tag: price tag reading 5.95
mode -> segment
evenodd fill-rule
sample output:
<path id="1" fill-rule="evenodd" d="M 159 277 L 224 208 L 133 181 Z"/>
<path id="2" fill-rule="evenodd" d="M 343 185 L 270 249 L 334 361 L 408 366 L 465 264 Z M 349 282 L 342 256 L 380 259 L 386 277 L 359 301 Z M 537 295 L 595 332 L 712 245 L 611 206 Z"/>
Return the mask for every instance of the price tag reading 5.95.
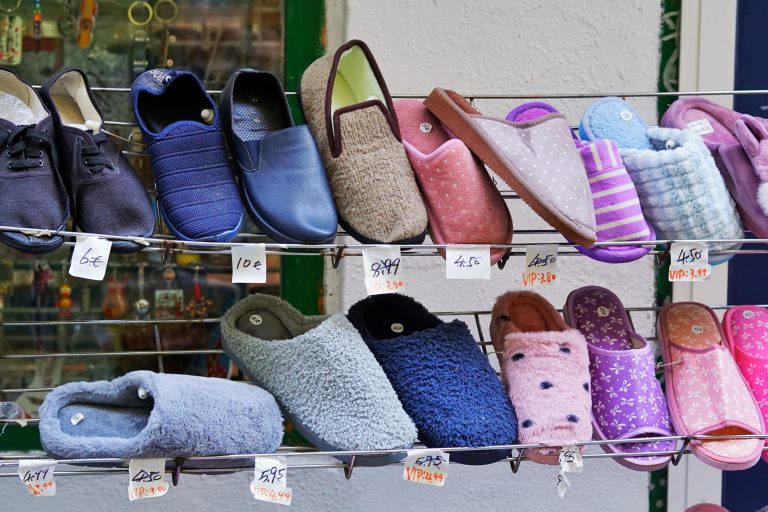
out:
<path id="1" fill-rule="evenodd" d="M 702 281 L 708 278 L 711 272 L 711 267 L 708 262 L 708 249 L 706 245 L 702 243 L 671 243 L 670 256 L 671 260 L 668 274 L 668 278 L 670 282 L 681 281 L 685 281 L 689 282 Z"/>
<path id="2" fill-rule="evenodd" d="M 524 287 L 529 287 L 553 284 L 557 278 L 557 245 L 535 245 L 526 247 L 526 267 L 523 274 L 522 281 Z"/>
<path id="3" fill-rule="evenodd" d="M 292 491 L 287 485 L 287 463 L 285 457 L 279 457 L 275 458 L 255 458 L 254 477 L 249 489 L 256 500 L 264 501 L 284 505 L 290 505 L 292 498 Z"/>
<path id="4" fill-rule="evenodd" d="M 449 466 L 449 454 L 435 449 L 428 449 L 424 450 L 409 450 L 405 463 L 403 474 L 403 480 L 427 485 L 444 486 Z"/>
<path id="5" fill-rule="evenodd" d="M 490 262 L 490 247 L 476 246 L 449 245 L 446 249 L 446 279 L 491 279 Z"/>
<path id="6" fill-rule="evenodd" d="M 399 292 L 402 293 L 406 287 L 401 264 L 401 256 L 399 247 L 383 246 L 385 247 L 371 247 L 362 249 L 364 272 L 364 280 L 368 294 L 370 295 Z"/>

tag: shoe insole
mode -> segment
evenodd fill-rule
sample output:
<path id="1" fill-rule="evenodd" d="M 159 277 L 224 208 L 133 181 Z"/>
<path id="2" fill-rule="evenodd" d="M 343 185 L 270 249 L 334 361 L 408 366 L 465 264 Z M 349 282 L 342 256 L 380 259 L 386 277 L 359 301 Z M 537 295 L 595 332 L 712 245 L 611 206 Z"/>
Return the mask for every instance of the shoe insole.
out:
<path id="1" fill-rule="evenodd" d="M 699 304 L 687 303 L 673 304 L 667 311 L 665 317 L 665 323 L 666 337 L 671 343 L 691 349 L 702 349 L 722 343 L 717 323 L 710 310 Z"/>
<path id="2" fill-rule="evenodd" d="M 152 398 L 146 398 L 146 406 L 124 406 L 111 404 L 73 403 L 62 408 L 58 414 L 61 430 L 67 434 L 79 437 L 123 438 L 127 439 L 137 436 L 146 426 L 154 404 Z M 80 420 L 76 422 L 77 415 L 83 415 Z"/>
<path id="3" fill-rule="evenodd" d="M 626 325 L 622 312 L 623 306 L 614 295 L 601 290 L 588 290 L 575 296 L 574 315 L 575 327 L 583 334 L 591 345 L 606 350 L 630 350 L 634 348 L 629 332 L 630 326 Z"/>
<path id="4" fill-rule="evenodd" d="M 282 98 L 276 98 L 274 101 L 270 98 L 258 95 L 244 87 L 236 87 L 233 94 L 233 131 L 244 141 L 260 140 L 270 133 L 291 126 L 291 121 L 287 119 Z"/>
<path id="5" fill-rule="evenodd" d="M 262 308 L 255 308 L 246 312 L 236 320 L 236 325 L 239 330 L 257 338 L 265 340 L 284 340 L 291 339 L 302 334 L 315 327 L 324 320 L 325 317 L 316 317 L 316 321 L 307 320 L 306 322 L 300 323 L 294 321 L 283 314 L 282 310 L 278 308 L 273 311 L 269 308 L 264 307 Z"/>
<path id="6" fill-rule="evenodd" d="M 139 115 L 148 129 L 154 133 L 159 133 L 172 124 L 181 121 L 204 122 L 201 116 L 202 110 L 214 108 L 213 104 L 195 78 L 187 75 L 181 75 L 171 82 L 162 94 L 157 96 L 144 93 L 140 94 L 138 102 Z"/>
<path id="7" fill-rule="evenodd" d="M 354 46 L 342 54 L 339 61 L 332 91 L 331 106 L 333 112 L 340 108 L 353 105 L 373 98 L 378 99 L 384 103 L 384 95 L 364 52 L 360 47 Z"/>
<path id="8" fill-rule="evenodd" d="M 440 323 L 432 321 L 429 317 L 408 311 L 403 311 L 395 307 L 390 307 L 392 303 L 384 302 L 384 304 L 372 307 L 367 310 L 364 315 L 364 321 L 368 330 L 375 339 L 380 340 L 384 340 L 404 336 L 408 336 L 416 332 L 436 327 Z"/>
<path id="9" fill-rule="evenodd" d="M 86 121 L 79 106 L 78 106 L 76 101 L 70 96 L 58 94 L 52 94 L 51 97 L 55 105 L 63 124 L 68 125 L 85 125 Z"/>

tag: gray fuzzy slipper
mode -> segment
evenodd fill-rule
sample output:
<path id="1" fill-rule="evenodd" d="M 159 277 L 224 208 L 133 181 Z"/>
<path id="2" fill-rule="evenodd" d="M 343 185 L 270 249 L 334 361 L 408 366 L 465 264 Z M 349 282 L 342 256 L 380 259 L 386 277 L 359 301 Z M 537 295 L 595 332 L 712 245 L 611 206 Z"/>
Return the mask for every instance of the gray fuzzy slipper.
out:
<path id="1" fill-rule="evenodd" d="M 65 383 L 49 393 L 40 409 L 40 433 L 43 446 L 50 455 L 59 458 L 156 458 L 273 453 L 281 443 L 283 433 L 282 418 L 279 407 L 272 396 L 264 390 L 252 385 L 220 379 L 182 375 L 160 374 L 148 371 L 134 371 L 111 381 Z M 204 467 L 222 467 L 221 461 L 196 462 L 189 466 Z M 235 465 L 245 464 L 243 460 L 235 460 Z"/>
<path id="2" fill-rule="evenodd" d="M 416 427 L 405 412 L 384 372 L 357 331 L 343 315 L 319 316 L 305 316 L 285 301 L 269 295 L 256 294 L 246 298 L 236 304 L 223 315 L 221 323 L 223 348 L 250 379 L 272 393 L 300 434 L 322 451 L 363 451 L 385 449 L 408 449 L 416 439 Z M 357 457 L 358 465 L 381 465 L 403 458 L 405 453 L 389 456 Z"/>
<path id="3" fill-rule="evenodd" d="M 389 92 L 379 69 L 368 47 L 361 41 L 353 40 L 344 44 L 333 53 L 322 57 L 309 66 L 302 76 L 299 87 L 300 104 L 305 118 L 320 151 L 335 201 L 340 225 L 357 240 L 364 243 L 397 243 L 408 244 L 421 243 L 425 237 L 427 225 L 427 213 L 414 175 L 403 145 L 397 118 Z"/>

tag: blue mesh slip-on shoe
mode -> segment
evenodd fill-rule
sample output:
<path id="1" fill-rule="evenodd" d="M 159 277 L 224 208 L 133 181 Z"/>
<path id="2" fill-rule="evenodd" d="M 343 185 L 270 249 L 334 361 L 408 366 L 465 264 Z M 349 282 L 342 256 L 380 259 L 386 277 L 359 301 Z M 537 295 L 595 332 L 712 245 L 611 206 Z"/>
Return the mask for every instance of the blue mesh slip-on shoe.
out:
<path id="1" fill-rule="evenodd" d="M 131 93 L 132 107 L 147 146 L 160 203 L 161 214 L 170 231 L 178 238 L 188 240 L 225 242 L 233 239 L 240 231 L 243 221 L 243 207 L 233 171 L 229 163 L 224 139 L 216 107 L 200 80 L 191 72 L 163 69 L 153 69 L 142 74 L 134 81 Z"/>
<path id="2" fill-rule="evenodd" d="M 334 201 L 320 156 L 309 128 L 305 125 L 295 127 L 280 80 L 271 73 L 242 68 L 230 77 L 220 99 L 222 121 L 229 144 L 240 172 L 240 181 L 248 213 L 262 231 L 276 241 L 286 243 L 328 243 L 335 239 L 338 224 Z"/>
<path id="3" fill-rule="evenodd" d="M 50 114 L 32 87 L 11 70 L 0 67 L 0 225 L 55 232 L 64 229 L 68 220 L 69 204 L 66 190 L 57 171 L 58 161 L 54 138 L 53 122 Z M 51 252 L 63 244 L 63 237 L 57 235 L 39 236 L 12 231 L 1 231 L 0 240 L 11 247 L 24 252 L 38 254 Z"/>
<path id="4" fill-rule="evenodd" d="M 58 153 L 60 161 L 59 169 L 69 193 L 72 213 L 77 227 L 84 232 L 121 236 L 149 237 L 153 235 L 156 217 L 153 204 L 141 179 L 121 151 L 103 130 L 102 113 L 91 92 L 86 75 L 79 69 L 67 69 L 54 74 L 43 86 L 40 93 L 54 120 Z M 143 248 L 142 244 L 131 241 L 113 240 L 112 251 L 119 253 L 135 252 Z"/>
<path id="5" fill-rule="evenodd" d="M 367 297 L 349 308 L 348 319 L 357 330 L 383 369 L 405 410 L 418 428 L 418 438 L 429 448 L 452 447 L 482 447 L 514 444 L 517 434 L 517 419 L 504 387 L 465 323 L 458 320 L 445 322 L 427 311 L 425 307 L 412 298 L 398 294 L 384 294 Z M 508 456 L 510 449 L 450 453 L 450 461 L 463 464 L 478 465 L 496 462 Z"/>

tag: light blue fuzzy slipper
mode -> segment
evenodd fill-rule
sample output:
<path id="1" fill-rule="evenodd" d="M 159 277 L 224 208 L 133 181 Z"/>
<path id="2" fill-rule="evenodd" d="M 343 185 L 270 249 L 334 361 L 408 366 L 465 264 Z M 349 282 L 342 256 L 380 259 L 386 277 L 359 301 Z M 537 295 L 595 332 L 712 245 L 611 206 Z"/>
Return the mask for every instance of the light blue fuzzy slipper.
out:
<path id="1" fill-rule="evenodd" d="M 278 404 L 269 393 L 253 385 L 220 379 L 182 375 L 160 374 L 148 371 L 134 371 L 111 381 L 65 383 L 49 393 L 40 409 L 40 432 L 42 445 L 50 455 L 61 459 L 78 458 L 173 458 L 177 457 L 272 453 L 279 447 L 283 433 L 282 418 Z M 218 462 L 204 463 L 195 462 L 194 467 L 221 467 Z"/>
<path id="2" fill-rule="evenodd" d="M 619 98 L 609 97 L 598 101 L 588 108 L 583 117 L 579 130 L 581 135 L 589 140 L 614 139 L 619 147 L 621 156 L 637 190 L 643 213 L 656 230 L 658 239 L 687 240 L 744 239 L 744 231 L 733 201 L 709 151 L 699 136 L 688 130 L 649 127 L 633 107 Z M 741 244 L 708 244 L 710 251 L 737 249 Z M 729 254 L 714 254 L 709 257 L 710 264 L 722 263 L 734 256 Z"/>
<path id="3" fill-rule="evenodd" d="M 358 332 L 343 315 L 319 316 L 305 316 L 285 301 L 269 295 L 254 294 L 237 303 L 223 315 L 221 323 L 223 348 L 251 380 L 272 393 L 300 434 L 322 451 L 361 451 L 410 448 L 416 438 L 416 427 L 404 410 L 389 380 Z M 403 452 L 392 456 L 378 457 L 357 457 L 357 465 L 385 465 L 405 457 Z"/>

